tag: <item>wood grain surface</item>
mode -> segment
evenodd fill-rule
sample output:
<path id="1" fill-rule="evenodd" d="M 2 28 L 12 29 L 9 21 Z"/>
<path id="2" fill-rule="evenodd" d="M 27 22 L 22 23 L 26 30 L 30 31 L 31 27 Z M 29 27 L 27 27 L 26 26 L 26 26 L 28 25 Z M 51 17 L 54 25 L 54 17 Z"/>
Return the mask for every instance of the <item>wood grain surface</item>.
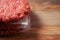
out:
<path id="1" fill-rule="evenodd" d="M 3 37 L 1 35 L 0 40 L 60 40 L 60 1 L 59 0 L 54 0 L 52 1 L 52 0 L 48 0 L 47 2 L 46 0 L 29 0 L 30 6 L 31 7 L 31 13 L 30 13 L 30 16 L 31 16 L 31 29 L 24 32 L 22 32 L 15 35 L 12 35 L 12 36 L 5 36 L 5 37 Z M 55 2 L 54 2 L 55 1 Z"/>

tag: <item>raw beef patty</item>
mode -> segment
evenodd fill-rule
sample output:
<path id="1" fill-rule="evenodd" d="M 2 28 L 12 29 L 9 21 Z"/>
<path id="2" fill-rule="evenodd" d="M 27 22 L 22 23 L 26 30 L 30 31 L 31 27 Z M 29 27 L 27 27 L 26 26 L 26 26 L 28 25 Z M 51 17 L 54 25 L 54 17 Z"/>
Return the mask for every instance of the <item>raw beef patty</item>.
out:
<path id="1" fill-rule="evenodd" d="M 28 2 L 25 0 L 0 0 L 0 21 L 4 22 L 8 22 L 12 20 L 19 19 L 23 18 L 24 16 L 28 15 L 28 14 L 30 10 Z"/>

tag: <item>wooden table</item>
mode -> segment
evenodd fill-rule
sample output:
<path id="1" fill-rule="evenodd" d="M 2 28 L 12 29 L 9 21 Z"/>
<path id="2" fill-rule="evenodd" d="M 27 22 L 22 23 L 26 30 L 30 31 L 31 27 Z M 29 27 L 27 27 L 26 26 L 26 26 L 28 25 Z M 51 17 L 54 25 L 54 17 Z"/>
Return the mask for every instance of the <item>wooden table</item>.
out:
<path id="1" fill-rule="evenodd" d="M 34 0 L 36 1 L 32 0 L 29 0 L 29 1 L 31 8 L 31 15 L 30 13 L 31 19 L 31 29 L 27 31 L 23 32 L 20 33 L 13 36 L 5 37 L 0 37 L 0 40 L 60 40 L 60 5 L 47 5 L 47 6 L 43 3 L 44 4 L 40 4 L 38 1 Z"/>

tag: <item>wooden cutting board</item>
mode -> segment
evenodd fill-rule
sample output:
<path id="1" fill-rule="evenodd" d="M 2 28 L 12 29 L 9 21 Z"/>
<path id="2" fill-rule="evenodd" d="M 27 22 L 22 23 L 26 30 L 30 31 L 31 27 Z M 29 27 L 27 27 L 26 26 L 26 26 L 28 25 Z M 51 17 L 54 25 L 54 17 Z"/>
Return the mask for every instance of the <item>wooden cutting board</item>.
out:
<path id="1" fill-rule="evenodd" d="M 30 13 L 30 16 L 31 16 L 31 29 L 27 31 L 24 32 L 22 32 L 13 36 L 10 36 L 10 37 L 0 37 L 0 40 L 60 40 L 60 5 L 58 5 L 59 4 L 57 0 L 54 0 L 53 2 L 52 1 L 46 1 L 45 3 L 44 0 L 41 1 L 41 0 L 29 0 L 30 6 L 31 7 L 31 13 Z M 55 2 L 54 1 L 57 1 L 55 6 Z M 51 3 L 52 2 L 52 3 Z"/>

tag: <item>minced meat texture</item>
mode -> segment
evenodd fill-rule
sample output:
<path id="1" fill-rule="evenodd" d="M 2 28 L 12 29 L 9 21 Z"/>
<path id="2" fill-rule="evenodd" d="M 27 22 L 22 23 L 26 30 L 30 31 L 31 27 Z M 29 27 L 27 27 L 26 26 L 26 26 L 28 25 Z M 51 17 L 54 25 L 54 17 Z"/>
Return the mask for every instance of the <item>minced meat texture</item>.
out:
<path id="1" fill-rule="evenodd" d="M 23 18 L 24 16 L 28 15 L 28 14 L 30 10 L 28 2 L 25 0 L 0 0 L 0 21 L 4 22 L 8 22 L 12 20 Z"/>

